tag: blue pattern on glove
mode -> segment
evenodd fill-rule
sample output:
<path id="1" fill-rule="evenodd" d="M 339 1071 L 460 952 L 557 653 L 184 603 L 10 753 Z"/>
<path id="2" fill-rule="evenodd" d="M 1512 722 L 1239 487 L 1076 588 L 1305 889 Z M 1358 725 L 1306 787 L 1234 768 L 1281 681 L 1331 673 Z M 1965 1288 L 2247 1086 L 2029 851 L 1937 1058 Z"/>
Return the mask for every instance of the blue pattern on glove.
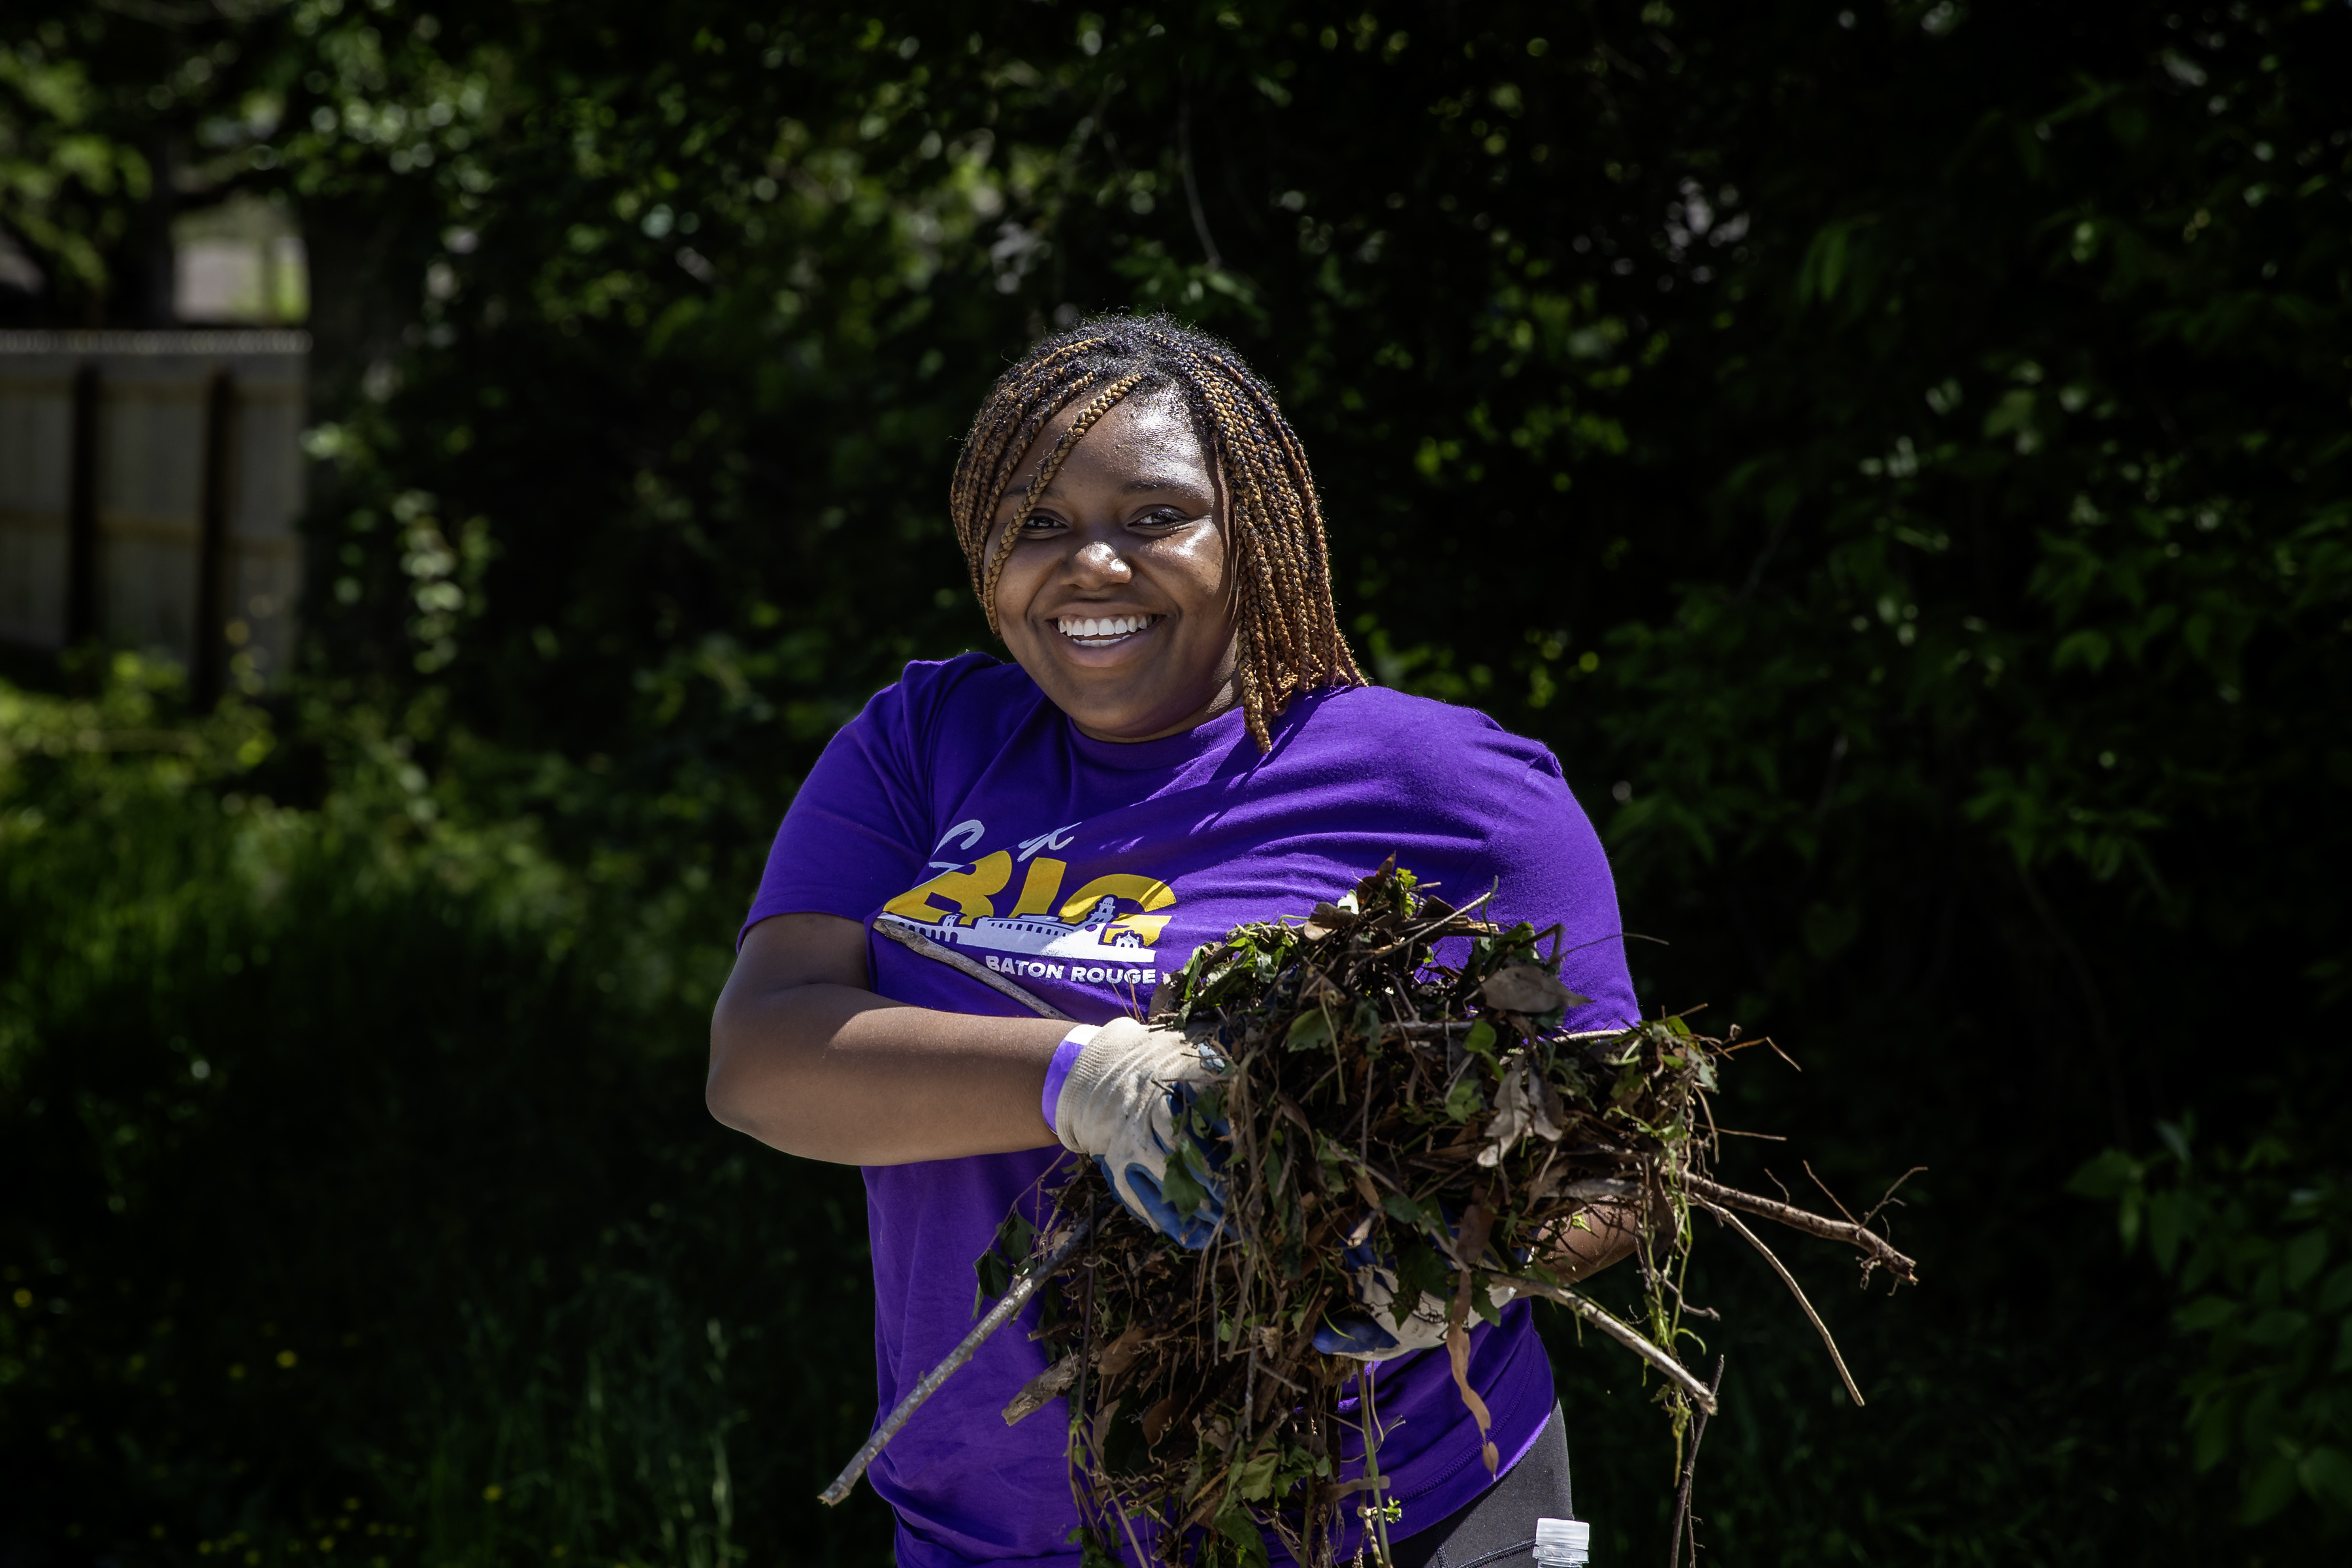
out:
<path id="1" fill-rule="evenodd" d="M 1145 1165 L 1131 1163 L 1127 1169 L 1127 1186 L 1137 1201 L 1126 1205 L 1142 1219 L 1189 1250 L 1204 1250 L 1223 1220 L 1223 1184 L 1211 1186 L 1209 1199 L 1190 1215 L 1180 1215 L 1165 1197 L 1159 1178 Z"/>
<path id="2" fill-rule="evenodd" d="M 1312 1341 L 1315 1349 L 1325 1353 L 1365 1355 L 1393 1349 L 1400 1342 L 1395 1334 L 1361 1303 L 1353 1303 L 1328 1313 Z M 1367 1240 L 1344 1250 L 1339 1262 L 1352 1283 L 1358 1270 L 1377 1266 L 1394 1273 L 1396 1259 Z"/>
<path id="3" fill-rule="evenodd" d="M 1162 1153 L 1159 1170 L 1137 1162 L 1128 1164 L 1124 1184 L 1113 1179 L 1111 1185 L 1125 1205 L 1151 1226 L 1190 1250 L 1204 1250 L 1224 1221 L 1226 1190 L 1222 1176 L 1230 1148 L 1228 1141 L 1211 1143 L 1202 1152 L 1211 1169 L 1205 1184 L 1207 1196 L 1191 1215 L 1180 1215 L 1164 1194 L 1165 1166 L 1174 1152 L 1155 1131 L 1153 1140 Z M 1180 1126 L 1191 1115 L 1199 1092 L 1192 1084 L 1180 1085 L 1171 1091 L 1171 1109 Z M 1230 1141 L 1230 1121 L 1219 1117 L 1208 1122 L 1208 1130 L 1218 1140 Z M 1108 1177 L 1115 1174 L 1098 1155 L 1097 1162 Z"/>
<path id="4" fill-rule="evenodd" d="M 1394 1334 L 1380 1325 L 1372 1315 L 1357 1308 L 1330 1315 L 1314 1335 L 1312 1342 L 1315 1350 L 1328 1354 L 1369 1355 L 1392 1349 L 1400 1342 Z"/>

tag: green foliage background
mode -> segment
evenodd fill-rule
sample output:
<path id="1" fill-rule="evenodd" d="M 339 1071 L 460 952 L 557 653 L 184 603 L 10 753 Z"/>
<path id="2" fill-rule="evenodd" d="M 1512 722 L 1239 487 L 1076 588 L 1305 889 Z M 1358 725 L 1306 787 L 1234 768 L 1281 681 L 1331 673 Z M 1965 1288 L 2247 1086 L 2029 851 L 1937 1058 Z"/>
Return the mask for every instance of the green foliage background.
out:
<path id="1" fill-rule="evenodd" d="M 1365 10 L 1236 4 L 1100 15 L 1051 4 L 823 12 L 739 4 L 20 3 L 0 23 L 0 219 L 48 273 L 50 320 L 137 322 L 170 207 L 249 189 L 295 205 L 313 258 L 315 498 L 304 668 L 283 690 L 192 710 L 168 671 L 101 652 L 21 669 L 0 702 L 0 1446 L 16 1496 L 0 1548 L 22 1562 L 882 1562 L 888 1528 L 869 1498 L 827 1516 L 812 1500 L 871 1413 L 856 1183 L 713 1128 L 697 1099 L 703 1021 L 772 826 L 824 737 L 905 659 L 983 645 L 940 504 L 955 441 L 982 387 L 1028 338 L 1085 310 L 1168 307 L 1229 334 L 1281 388 L 1328 492 L 1345 618 L 1382 680 L 1480 707 L 1557 748 L 1618 866 L 1644 998 L 1771 1030 L 1805 1069 L 1748 1068 L 1722 1110 L 1792 1143 L 1737 1142 L 1733 1174 L 1867 1198 L 1916 1163 L 1895 1224 L 1927 1283 L 1897 1301 L 1854 1300 L 1836 1258 L 1796 1257 L 1873 1398 L 1853 1412 L 1777 1286 L 1720 1246 L 1703 1282 L 1730 1366 L 1699 1496 L 1711 1549 L 1736 1562 L 2307 1562 L 2352 1521 L 2352 1237 L 2342 1219 L 2352 541 L 2348 16 L 2341 5 L 1584 4 Z M 1668 1445 L 1625 1359 L 1560 1341 L 1579 1487 L 1606 1563 L 1664 1550 Z"/>

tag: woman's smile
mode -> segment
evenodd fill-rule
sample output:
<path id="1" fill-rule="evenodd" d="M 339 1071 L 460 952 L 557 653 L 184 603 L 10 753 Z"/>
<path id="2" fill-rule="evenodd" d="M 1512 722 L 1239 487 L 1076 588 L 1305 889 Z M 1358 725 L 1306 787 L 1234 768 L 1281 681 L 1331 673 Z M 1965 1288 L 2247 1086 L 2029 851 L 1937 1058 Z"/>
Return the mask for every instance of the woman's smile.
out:
<path id="1" fill-rule="evenodd" d="M 1165 617 L 1154 615 L 1129 614 L 1093 616 L 1065 614 L 1055 617 L 1055 625 L 1060 635 L 1080 649 L 1109 649 L 1128 645 Z"/>

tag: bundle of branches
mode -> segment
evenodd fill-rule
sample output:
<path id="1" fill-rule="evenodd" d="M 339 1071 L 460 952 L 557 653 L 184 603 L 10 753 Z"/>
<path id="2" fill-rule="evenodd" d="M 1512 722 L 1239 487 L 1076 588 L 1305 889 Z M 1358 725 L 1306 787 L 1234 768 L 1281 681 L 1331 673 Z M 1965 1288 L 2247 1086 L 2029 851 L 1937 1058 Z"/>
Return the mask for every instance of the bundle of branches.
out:
<path id="1" fill-rule="evenodd" d="M 1000 1323 L 1045 1280 L 1037 1334 L 1055 1359 L 1003 1413 L 1013 1422 L 1066 1397 L 1074 1475 L 1097 1552 L 1204 1568 L 1264 1562 L 1264 1531 L 1310 1568 L 1331 1563 L 1349 1515 L 1365 1520 L 1370 1550 L 1387 1561 L 1385 1523 L 1397 1517 L 1379 1469 L 1376 1387 L 1359 1361 L 1315 1350 L 1318 1328 L 1386 1291 L 1383 1328 L 1442 1312 L 1456 1384 L 1484 1437 L 1488 1414 L 1466 1378 L 1468 1325 L 1509 1291 L 1551 1299 L 1654 1367 L 1676 1435 L 1714 1396 L 1676 1358 L 1693 1210 L 1712 1214 L 1770 1257 L 1738 1210 L 1860 1247 L 1864 1269 L 1911 1281 L 1913 1264 L 1865 1224 L 1826 1217 L 1714 1183 L 1706 1173 L 1715 1138 L 1706 1098 L 1741 1041 L 1701 1037 L 1676 1016 L 1601 1034 L 1561 1033 L 1562 1014 L 1581 1002 L 1559 983 L 1558 932 L 1497 925 L 1428 893 L 1391 862 L 1302 923 L 1251 923 L 1196 952 L 1156 1005 L 1222 1064 L 1213 1081 L 1189 1093 L 1162 1190 L 1181 1214 L 1221 1192 L 1223 1219 L 1205 1251 L 1187 1250 L 1127 1212 L 1090 1163 L 1059 1191 L 1043 1230 L 1011 1218 L 979 1268 Z M 1650 1235 L 1641 1258 L 1647 1322 L 1637 1329 L 1567 1286 L 1555 1261 L 1562 1236 L 1630 1210 Z M 1361 1474 L 1340 1474 L 1342 1427 L 1362 1434 Z M 1465 963 L 1440 965 L 1435 945 L 1466 938 Z"/>

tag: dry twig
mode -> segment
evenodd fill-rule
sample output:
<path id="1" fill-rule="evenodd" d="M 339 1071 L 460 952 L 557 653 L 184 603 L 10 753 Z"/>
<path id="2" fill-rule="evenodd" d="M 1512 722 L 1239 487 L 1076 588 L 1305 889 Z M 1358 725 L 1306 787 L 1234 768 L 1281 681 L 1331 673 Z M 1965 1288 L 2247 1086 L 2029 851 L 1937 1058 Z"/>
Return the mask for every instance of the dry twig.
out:
<path id="1" fill-rule="evenodd" d="M 1675 1508 L 1674 1535 L 1670 1548 L 1669 1568 L 1679 1568 L 1680 1553 L 1685 1537 L 1690 1541 L 1693 1564 L 1696 1568 L 1697 1553 L 1692 1500 L 1699 1449 L 1708 1416 L 1713 1411 L 1713 1396 L 1719 1393 L 1727 1359 L 1719 1354 L 1714 1374 L 1708 1387 L 1710 1400 L 1694 1419 L 1689 1446 L 1681 1470 Z"/>
<path id="2" fill-rule="evenodd" d="M 1840 1353 L 1832 1334 L 1792 1275 L 1769 1247 L 1734 1215 L 1718 1205 L 1701 1199 L 1699 1205 L 1746 1239 L 1772 1267 L 1815 1329 L 1828 1352 L 1853 1402 L 1858 1408 L 1866 1404 Z"/>
<path id="3" fill-rule="evenodd" d="M 1527 1277 L 1496 1275 L 1492 1282 L 1508 1286 L 1523 1294 L 1555 1301 L 1658 1369 L 1703 1412 L 1711 1414 L 1715 1407 L 1714 1391 L 1696 1378 L 1682 1363 L 1629 1325 L 1577 1291 Z"/>
<path id="4" fill-rule="evenodd" d="M 925 1374 L 877 1427 L 850 1462 L 821 1495 L 821 1500 L 831 1506 L 844 1501 L 870 1464 L 919 1407 L 1000 1329 L 1024 1308 L 1038 1287 L 1063 1267 L 1089 1234 L 1090 1226 L 1083 1218 L 1071 1226 L 1063 1237 L 1016 1281 L 945 1359 Z"/>
<path id="5" fill-rule="evenodd" d="M 1859 1248 L 1864 1255 L 1864 1268 L 1885 1268 L 1898 1283 L 1916 1284 L 1916 1263 L 1874 1231 L 1846 1221 L 1832 1220 L 1797 1206 L 1726 1186 L 1694 1173 L 1684 1177 L 1690 1195 L 1719 1205 L 1753 1214 L 1824 1239 L 1838 1241 Z"/>
<path id="6" fill-rule="evenodd" d="M 958 970 L 1031 1010 L 1041 1016 L 1068 1022 L 1070 1016 L 1001 974 L 895 921 L 877 920 L 872 930 L 921 955 Z"/>

